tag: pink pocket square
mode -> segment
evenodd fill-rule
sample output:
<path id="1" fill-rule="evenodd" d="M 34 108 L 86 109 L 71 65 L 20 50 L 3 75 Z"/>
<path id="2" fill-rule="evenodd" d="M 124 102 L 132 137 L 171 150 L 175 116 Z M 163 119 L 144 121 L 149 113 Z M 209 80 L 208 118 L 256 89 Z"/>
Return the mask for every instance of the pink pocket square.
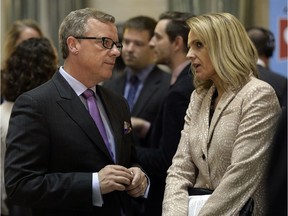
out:
<path id="1" fill-rule="evenodd" d="M 132 128 L 129 122 L 124 121 L 124 134 L 129 134 L 132 130 Z"/>

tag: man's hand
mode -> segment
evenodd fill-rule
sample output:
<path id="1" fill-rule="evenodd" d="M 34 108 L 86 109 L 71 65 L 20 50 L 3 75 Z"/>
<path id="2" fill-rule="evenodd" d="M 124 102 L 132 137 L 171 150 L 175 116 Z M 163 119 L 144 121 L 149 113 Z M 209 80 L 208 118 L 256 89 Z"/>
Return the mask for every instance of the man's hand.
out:
<path id="1" fill-rule="evenodd" d="M 133 174 L 133 179 L 130 185 L 126 187 L 127 192 L 130 196 L 135 197 L 143 196 L 147 188 L 148 184 L 146 176 L 144 172 L 138 167 L 131 167 L 133 168 L 129 168 L 130 173 Z"/>
<path id="2" fill-rule="evenodd" d="M 109 193 L 116 190 L 119 191 L 123 191 L 127 188 L 126 187 L 130 185 L 134 179 L 132 172 L 131 173 L 132 170 L 119 165 L 108 165 L 99 171 L 98 175 L 100 186 L 101 194 L 104 194 Z"/>
<path id="3" fill-rule="evenodd" d="M 132 126 L 134 130 L 140 138 L 145 138 L 150 128 L 151 124 L 150 122 L 140 118 L 134 117 L 132 117 L 131 120 Z"/>

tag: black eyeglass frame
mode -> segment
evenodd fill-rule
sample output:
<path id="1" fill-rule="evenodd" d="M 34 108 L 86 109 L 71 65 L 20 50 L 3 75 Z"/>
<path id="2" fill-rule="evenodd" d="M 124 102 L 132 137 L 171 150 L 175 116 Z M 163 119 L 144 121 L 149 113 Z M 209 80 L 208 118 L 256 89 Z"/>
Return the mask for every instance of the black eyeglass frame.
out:
<path id="1" fill-rule="evenodd" d="M 101 40 L 102 42 L 103 47 L 107 49 L 112 49 L 114 45 L 118 48 L 119 51 L 121 51 L 123 47 L 122 43 L 120 42 L 116 42 L 111 39 L 112 38 L 106 37 L 90 37 L 81 36 L 77 37 L 74 38 L 78 39 L 82 39 L 95 40 Z M 105 41 L 107 41 L 107 40 L 110 41 L 112 41 L 110 48 L 109 46 L 108 48 L 106 43 L 105 45 Z"/>

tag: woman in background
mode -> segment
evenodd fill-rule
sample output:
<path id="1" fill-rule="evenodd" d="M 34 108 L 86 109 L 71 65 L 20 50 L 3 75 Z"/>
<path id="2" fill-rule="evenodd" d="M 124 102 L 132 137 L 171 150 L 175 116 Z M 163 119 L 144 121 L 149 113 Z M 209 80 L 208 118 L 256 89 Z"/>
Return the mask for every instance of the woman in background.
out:
<path id="1" fill-rule="evenodd" d="M 4 60 L 2 65 L 1 66 L 1 73 L 3 73 L 3 71 L 6 65 L 7 60 L 9 59 L 11 55 L 14 51 L 17 45 L 21 43 L 21 42 L 30 38 L 36 38 L 43 37 L 43 35 L 42 31 L 37 22 L 31 19 L 24 19 L 22 20 L 16 20 L 12 25 L 6 34 L 5 38 L 4 47 Z M 1 104 L 3 101 L 3 96 L 1 93 Z"/>
<path id="2" fill-rule="evenodd" d="M 257 52 L 241 23 L 233 15 L 226 13 L 218 13 L 216 14 L 208 14 L 190 18 L 186 21 L 190 28 L 188 40 L 189 50 L 187 56 L 191 60 L 194 79 L 195 90 L 192 94 L 185 118 L 185 122 L 179 145 L 166 179 L 165 195 L 163 203 L 163 216 L 188 215 L 188 188 L 201 188 L 210 189 L 214 191 L 199 212 L 199 216 L 239 215 L 240 210 L 251 196 L 255 202 L 253 215 L 264 215 L 264 205 L 265 199 L 264 195 L 265 179 L 264 175 L 271 144 L 276 125 L 277 119 L 280 113 L 280 106 L 276 94 L 271 86 L 257 78 L 258 73 L 256 68 Z"/>
<path id="3" fill-rule="evenodd" d="M 58 57 L 54 47 L 47 38 L 41 37 L 43 38 L 31 38 L 20 43 L 11 54 L 10 58 L 6 62 L 5 70 L 1 74 L 1 93 L 3 96 L 4 102 L 0 105 L 1 121 L 1 188 L 2 192 L 1 215 L 20 216 L 25 216 L 25 209 L 21 208 L 20 213 L 15 206 L 11 206 L 9 215 L 6 203 L 6 196 L 4 184 L 4 159 L 6 148 L 6 137 L 10 115 L 14 102 L 19 95 L 42 84 L 51 78 L 58 66 Z"/>
<path id="4" fill-rule="evenodd" d="M 36 38 L 43 37 L 43 35 L 42 31 L 37 22 L 31 19 L 24 19 L 22 20 L 18 20 L 14 22 L 8 31 L 5 38 L 4 49 L 4 62 L 8 61 L 7 60 L 11 55 L 14 51 L 16 46 L 21 43 L 21 42 L 30 38 Z"/>

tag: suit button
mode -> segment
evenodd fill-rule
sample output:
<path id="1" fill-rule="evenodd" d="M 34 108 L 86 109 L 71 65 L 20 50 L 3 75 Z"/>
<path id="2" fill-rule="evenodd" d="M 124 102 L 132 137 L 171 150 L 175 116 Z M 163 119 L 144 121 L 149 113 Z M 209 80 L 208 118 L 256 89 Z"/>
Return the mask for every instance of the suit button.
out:
<path id="1" fill-rule="evenodd" d="M 206 158 L 204 154 L 202 156 L 203 161 L 204 160 L 206 159 Z"/>

